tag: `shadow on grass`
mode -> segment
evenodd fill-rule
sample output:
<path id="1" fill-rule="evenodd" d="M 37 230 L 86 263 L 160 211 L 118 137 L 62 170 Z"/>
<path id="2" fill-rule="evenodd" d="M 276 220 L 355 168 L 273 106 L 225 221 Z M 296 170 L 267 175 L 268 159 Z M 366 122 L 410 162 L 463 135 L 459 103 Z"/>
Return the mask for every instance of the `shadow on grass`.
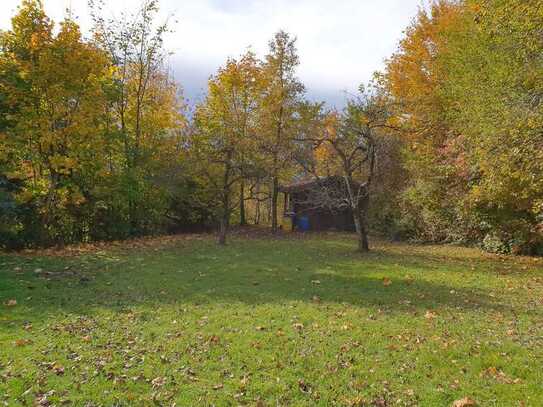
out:
<path id="1" fill-rule="evenodd" d="M 60 312 L 91 314 L 99 307 L 117 311 L 136 306 L 149 306 L 195 304 L 232 304 L 241 303 L 251 305 L 280 304 L 295 301 L 317 304 L 347 304 L 362 308 L 381 308 L 393 313 L 407 313 L 441 307 L 459 310 L 479 310 L 507 312 L 510 308 L 489 295 L 485 289 L 464 288 L 458 283 L 445 284 L 442 279 L 432 281 L 431 273 L 448 272 L 447 264 L 430 261 L 424 251 L 411 252 L 388 245 L 378 246 L 374 252 L 364 255 L 353 252 L 352 238 L 344 237 L 334 240 L 309 239 L 304 241 L 259 239 L 247 240 L 236 239 L 227 247 L 219 248 L 211 241 L 201 241 L 184 247 L 97 254 L 79 258 L 21 258 L 17 256 L 0 257 L 0 299 L 3 303 L 9 298 L 16 298 L 20 304 L 12 317 L 33 320 Z M 383 285 L 383 275 L 391 279 L 392 285 Z M 16 264 L 20 264 L 21 272 L 12 272 Z"/>

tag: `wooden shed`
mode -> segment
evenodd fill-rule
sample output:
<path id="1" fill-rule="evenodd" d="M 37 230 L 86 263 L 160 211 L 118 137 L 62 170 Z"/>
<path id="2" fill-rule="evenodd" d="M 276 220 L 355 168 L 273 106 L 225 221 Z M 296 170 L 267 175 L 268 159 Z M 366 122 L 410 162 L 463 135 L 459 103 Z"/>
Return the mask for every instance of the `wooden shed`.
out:
<path id="1" fill-rule="evenodd" d="M 294 229 L 303 230 L 322 231 L 326 230 L 353 231 L 355 230 L 354 222 L 352 212 L 347 204 L 336 199 L 332 200 L 322 200 L 322 193 L 323 189 L 328 191 L 336 189 L 341 190 L 344 186 L 344 180 L 340 177 L 335 176 L 323 178 L 302 181 L 286 185 L 280 186 L 279 190 L 284 196 L 284 222 L 291 221 Z M 329 204 L 333 201 L 333 205 Z"/>

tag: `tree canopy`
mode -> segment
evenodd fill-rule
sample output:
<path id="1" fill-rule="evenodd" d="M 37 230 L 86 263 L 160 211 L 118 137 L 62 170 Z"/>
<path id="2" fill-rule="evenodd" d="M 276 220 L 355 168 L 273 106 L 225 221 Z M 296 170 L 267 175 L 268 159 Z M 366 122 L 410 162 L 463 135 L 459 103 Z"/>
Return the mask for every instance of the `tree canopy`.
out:
<path id="1" fill-rule="evenodd" d="M 360 236 L 359 250 L 368 250 L 368 232 L 428 241 L 450 241 L 477 244 L 496 252 L 543 253 L 543 9 L 538 3 L 518 0 L 435 0 L 418 12 L 384 67 L 360 93 L 346 98 L 346 109 L 335 109 L 307 99 L 305 86 L 296 73 L 300 63 L 296 36 L 281 30 L 273 35 L 262 58 L 251 51 L 230 59 L 209 78 L 206 97 L 190 113 L 168 66 L 164 37 L 171 31 L 167 22 L 158 22 L 159 0 L 144 1 L 139 9 L 126 12 L 118 19 L 104 17 L 103 1 L 89 2 L 94 28 L 85 39 L 76 21 L 67 17 L 57 25 L 46 14 L 40 0 L 23 0 L 9 30 L 0 32 L 0 245 L 13 248 L 132 237 L 147 234 L 218 227 L 220 243 L 225 243 L 230 224 L 265 223 L 276 233 L 281 227 L 280 185 L 295 181 L 333 177 L 345 183 L 339 205 L 349 205 Z"/>

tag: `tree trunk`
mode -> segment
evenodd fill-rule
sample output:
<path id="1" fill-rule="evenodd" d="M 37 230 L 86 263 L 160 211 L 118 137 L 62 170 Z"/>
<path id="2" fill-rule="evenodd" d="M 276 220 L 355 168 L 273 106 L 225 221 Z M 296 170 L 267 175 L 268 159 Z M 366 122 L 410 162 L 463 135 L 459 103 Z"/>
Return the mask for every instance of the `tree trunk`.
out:
<path id="1" fill-rule="evenodd" d="M 257 196 L 255 211 L 255 225 L 259 225 L 260 223 L 260 207 L 261 203 L 259 198 L 260 196 L 260 185 L 261 184 L 257 183 L 256 188 L 256 198 Z"/>
<path id="2" fill-rule="evenodd" d="M 367 233 L 367 229 L 365 223 L 364 216 L 361 212 L 360 208 L 358 207 L 353 210 L 353 215 L 355 226 L 356 231 L 358 238 L 358 252 L 369 252 L 369 245 Z"/>
<path id="3" fill-rule="evenodd" d="M 246 219 L 245 206 L 244 182 L 245 181 L 241 180 L 240 187 L 240 197 L 239 195 L 240 203 L 239 201 L 240 209 L 240 226 L 245 226 L 247 223 Z"/>
<path id="4" fill-rule="evenodd" d="M 277 233 L 278 229 L 277 208 L 278 204 L 278 181 L 277 176 L 273 176 L 272 191 L 271 214 L 272 231 L 273 233 Z"/>
<path id="5" fill-rule="evenodd" d="M 226 239 L 228 226 L 228 222 L 227 215 L 223 214 L 221 217 L 219 227 L 218 239 L 217 241 L 219 245 L 226 245 Z"/>
<path id="6" fill-rule="evenodd" d="M 366 217 L 369 205 L 369 195 L 365 195 L 365 196 L 361 198 L 353 208 L 353 214 L 355 225 L 356 232 L 358 236 L 358 251 L 363 252 L 367 252 L 370 250 L 369 246 L 367 225 L 366 222 Z M 365 194 L 369 194 L 368 190 Z"/>
<path id="7" fill-rule="evenodd" d="M 227 195 L 228 191 L 224 191 L 226 195 L 223 198 L 223 208 L 220 220 L 219 227 L 218 239 L 217 241 L 219 245 L 225 245 L 226 243 L 227 234 L 229 227 L 229 214 L 230 216 L 229 207 L 229 196 Z"/>
<path id="8" fill-rule="evenodd" d="M 231 151 L 228 151 L 227 156 L 227 162 L 225 165 L 223 178 L 222 193 L 222 209 L 219 226 L 218 241 L 218 245 L 226 245 L 226 237 L 229 225 L 230 211 L 230 197 L 231 199 L 230 180 L 231 170 L 230 161 L 232 157 Z"/>
<path id="9" fill-rule="evenodd" d="M 365 223 L 364 216 L 362 216 L 362 219 L 360 227 L 359 243 L 358 248 L 360 252 L 368 252 L 370 251 L 367 228 Z"/>

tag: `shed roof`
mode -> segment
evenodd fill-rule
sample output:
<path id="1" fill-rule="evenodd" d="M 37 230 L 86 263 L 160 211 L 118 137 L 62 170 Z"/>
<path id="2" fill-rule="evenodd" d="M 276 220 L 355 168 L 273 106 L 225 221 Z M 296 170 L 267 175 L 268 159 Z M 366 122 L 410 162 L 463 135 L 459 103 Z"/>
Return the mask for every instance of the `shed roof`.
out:
<path id="1" fill-rule="evenodd" d="M 305 191 L 313 189 L 317 187 L 325 186 L 329 186 L 333 184 L 342 185 L 343 177 L 336 175 L 331 176 L 308 179 L 301 180 L 287 185 L 283 185 L 279 186 L 279 191 L 285 193 L 292 193 Z"/>

